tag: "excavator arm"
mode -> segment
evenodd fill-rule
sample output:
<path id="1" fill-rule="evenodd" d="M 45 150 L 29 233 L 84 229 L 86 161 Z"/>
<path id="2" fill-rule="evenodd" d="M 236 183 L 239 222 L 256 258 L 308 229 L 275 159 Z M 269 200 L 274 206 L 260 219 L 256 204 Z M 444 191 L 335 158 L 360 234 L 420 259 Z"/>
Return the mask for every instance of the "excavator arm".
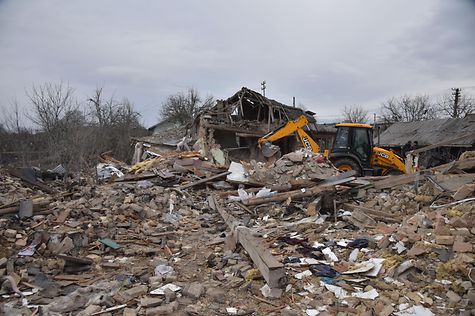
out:
<path id="1" fill-rule="evenodd" d="M 317 153 L 320 151 L 320 147 L 318 145 L 302 128 L 308 124 L 307 118 L 302 114 L 298 119 L 294 121 L 290 121 L 280 128 L 276 130 L 271 132 L 264 136 L 258 139 L 259 147 L 267 143 L 271 143 L 289 135 L 296 132 L 300 140 L 305 148 L 312 151 L 312 152 Z"/>
<path id="2" fill-rule="evenodd" d="M 373 151 L 371 159 L 371 165 L 380 167 L 384 169 L 383 174 L 384 176 L 393 170 L 396 170 L 402 174 L 406 173 L 406 168 L 403 159 L 393 152 L 377 147 L 373 147 Z"/>

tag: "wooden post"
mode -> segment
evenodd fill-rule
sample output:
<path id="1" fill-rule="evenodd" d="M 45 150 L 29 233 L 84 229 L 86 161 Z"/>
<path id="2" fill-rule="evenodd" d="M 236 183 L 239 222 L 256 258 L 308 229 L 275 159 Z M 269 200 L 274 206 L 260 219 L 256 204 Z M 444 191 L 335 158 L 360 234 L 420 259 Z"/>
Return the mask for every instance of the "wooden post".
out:
<path id="1" fill-rule="evenodd" d="M 235 217 L 227 213 L 217 202 L 214 196 L 208 196 L 208 202 L 211 208 L 218 211 L 230 229 L 235 240 L 243 246 L 261 273 L 270 288 L 282 288 L 286 286 L 287 282 L 284 266 L 273 257 L 269 250 L 262 245 L 262 243 L 253 236 L 251 229 L 241 225 Z"/>

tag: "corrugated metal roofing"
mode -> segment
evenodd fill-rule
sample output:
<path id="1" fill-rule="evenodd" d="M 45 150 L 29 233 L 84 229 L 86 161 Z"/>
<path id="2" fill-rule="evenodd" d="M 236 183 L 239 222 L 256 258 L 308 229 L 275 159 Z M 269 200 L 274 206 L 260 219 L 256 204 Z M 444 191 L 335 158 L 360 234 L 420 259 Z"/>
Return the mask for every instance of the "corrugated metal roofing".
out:
<path id="1" fill-rule="evenodd" d="M 475 115 L 473 114 L 465 118 L 451 119 L 450 118 L 413 122 L 400 122 L 392 125 L 380 135 L 380 144 L 383 146 L 401 146 L 410 141 L 412 142 L 417 141 L 420 146 L 431 145 L 468 135 L 464 139 L 451 142 L 449 146 L 460 146 L 469 147 L 475 145 Z"/>

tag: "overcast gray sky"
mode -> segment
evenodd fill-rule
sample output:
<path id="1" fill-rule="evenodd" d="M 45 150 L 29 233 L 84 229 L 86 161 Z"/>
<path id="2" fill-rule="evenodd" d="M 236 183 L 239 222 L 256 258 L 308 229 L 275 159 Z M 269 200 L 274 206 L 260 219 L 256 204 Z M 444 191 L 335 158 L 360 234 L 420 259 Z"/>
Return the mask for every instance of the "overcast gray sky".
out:
<path id="1" fill-rule="evenodd" d="M 155 123 L 160 106 L 168 95 L 192 87 L 198 89 L 203 95 L 210 94 L 219 99 L 225 99 L 244 86 L 259 91 L 261 80 L 267 80 L 267 96 L 290 105 L 293 96 L 323 120 L 337 120 L 344 105 L 359 104 L 374 113 L 382 101 L 393 96 L 422 93 L 439 95 L 454 87 L 465 87 L 467 93 L 475 93 L 475 0 L 374 0 L 224 1 L 220 0 L 154 1 L 85 0 L 79 1 L 46 0 L 40 1 L 0 0 L 0 105 L 6 108 L 14 97 L 27 109 L 25 90 L 38 83 L 66 81 L 74 88 L 79 100 L 86 100 L 97 85 L 104 86 L 107 94 L 129 98 L 143 115 L 143 121 L 147 127 Z"/>

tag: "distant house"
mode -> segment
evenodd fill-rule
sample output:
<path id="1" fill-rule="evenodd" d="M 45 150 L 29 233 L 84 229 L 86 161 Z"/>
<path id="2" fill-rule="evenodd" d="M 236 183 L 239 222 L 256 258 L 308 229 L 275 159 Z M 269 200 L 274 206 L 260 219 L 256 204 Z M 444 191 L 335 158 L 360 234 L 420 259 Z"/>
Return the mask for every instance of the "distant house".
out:
<path id="1" fill-rule="evenodd" d="M 425 166 L 432 166 L 450 161 L 457 158 L 463 152 L 467 150 L 474 150 L 475 146 L 475 114 L 471 114 L 463 118 L 448 118 L 432 120 L 412 122 L 400 122 L 392 124 L 388 129 L 381 133 L 379 140 L 381 146 L 393 149 L 395 151 L 399 153 L 403 145 L 410 141 L 413 143 L 417 141 L 419 147 L 434 145 L 442 143 L 441 146 L 427 153 L 424 157 L 423 162 Z"/>
<path id="2" fill-rule="evenodd" d="M 134 154 L 134 159 L 139 162 L 142 151 L 147 150 L 157 153 L 163 153 L 176 150 L 177 145 L 187 133 L 188 130 L 186 126 L 183 126 L 171 120 L 164 120 L 148 128 L 148 131 L 152 133 L 151 135 L 142 137 L 132 138 L 136 143 L 140 143 L 140 147 L 136 147 L 136 154 Z"/>
<path id="3" fill-rule="evenodd" d="M 148 130 L 152 132 L 152 134 L 159 134 L 163 132 L 180 126 L 181 125 L 172 120 L 168 119 L 166 120 L 164 120 L 148 128 Z"/>

